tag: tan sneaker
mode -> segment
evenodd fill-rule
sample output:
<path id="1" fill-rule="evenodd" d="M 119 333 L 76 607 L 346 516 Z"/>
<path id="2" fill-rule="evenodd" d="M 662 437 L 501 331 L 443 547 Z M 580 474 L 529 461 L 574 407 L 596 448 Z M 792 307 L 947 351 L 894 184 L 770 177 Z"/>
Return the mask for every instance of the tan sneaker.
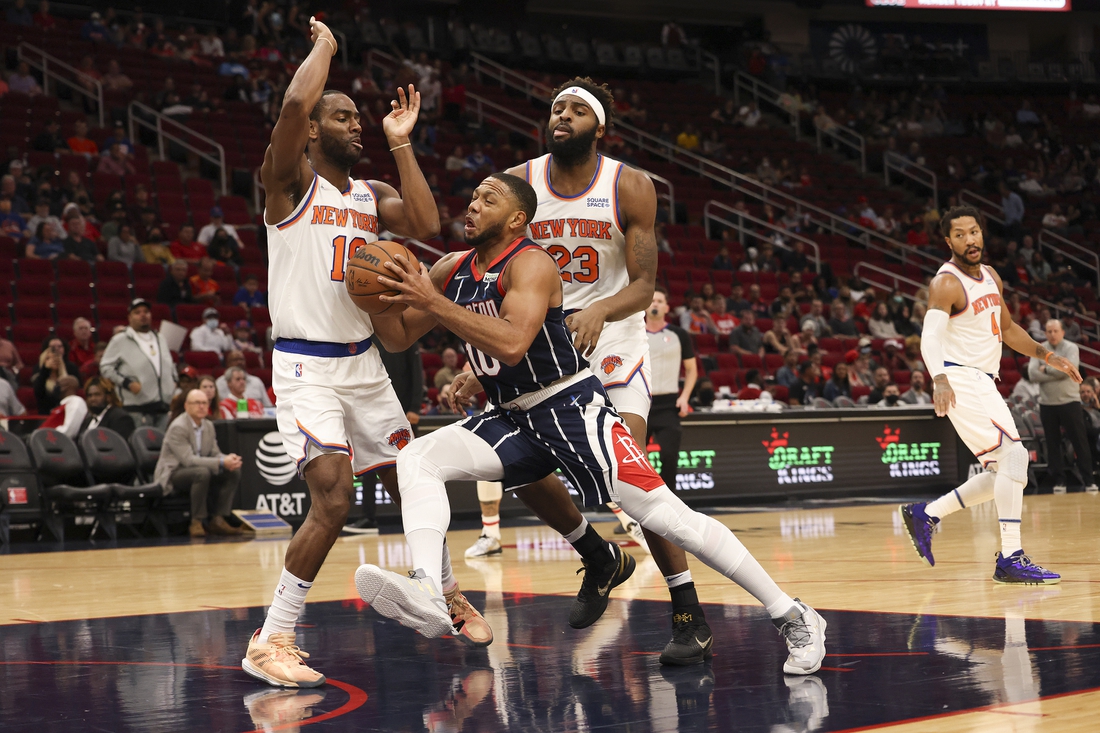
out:
<path id="1" fill-rule="evenodd" d="M 452 591 L 444 593 L 449 609 L 453 627 L 457 638 L 470 646 L 483 647 L 491 644 L 494 637 L 491 629 L 484 617 L 472 606 L 456 585 Z"/>
<path id="2" fill-rule="evenodd" d="M 272 634 L 267 643 L 259 643 L 258 638 L 262 629 L 258 629 L 250 640 L 246 654 L 242 661 L 242 668 L 250 675 L 276 687 L 305 688 L 318 687 L 326 682 L 325 676 L 307 666 L 302 660 L 310 656 L 295 645 L 295 633 Z"/>

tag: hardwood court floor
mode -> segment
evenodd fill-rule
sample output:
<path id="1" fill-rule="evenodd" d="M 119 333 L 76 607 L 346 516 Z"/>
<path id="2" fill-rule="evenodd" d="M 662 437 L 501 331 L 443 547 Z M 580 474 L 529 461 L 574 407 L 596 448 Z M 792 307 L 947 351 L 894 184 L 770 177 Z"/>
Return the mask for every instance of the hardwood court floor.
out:
<path id="1" fill-rule="evenodd" d="M 260 686 L 236 668 L 248 636 L 260 623 L 282 564 L 286 541 L 205 541 L 78 551 L 18 553 L 0 557 L 0 730 L 288 730 L 315 724 L 317 730 L 425 730 L 838 731 L 887 727 L 900 731 L 1096 731 L 1100 690 L 1100 496 L 1074 494 L 1025 497 L 1023 544 L 1036 561 L 1064 575 L 1058 587 L 1004 587 L 990 580 L 999 543 L 993 503 L 950 516 L 933 544 L 938 564 L 930 569 L 917 558 L 891 504 L 720 514 L 785 590 L 815 606 L 830 623 L 824 669 L 811 679 L 782 676 L 783 646 L 753 598 L 696 561 L 691 570 L 716 638 L 716 658 L 703 667 L 662 671 L 655 656 L 669 636 L 667 594 L 657 566 L 633 547 L 640 562 L 633 578 L 615 591 L 606 617 L 589 630 L 573 631 L 565 623 L 580 561 L 560 537 L 543 527 L 504 528 L 505 554 L 498 558 L 467 563 L 461 557 L 477 531 L 453 532 L 449 539 L 460 583 L 493 624 L 498 639 L 486 650 L 468 650 L 449 640 L 427 641 L 366 609 L 356 596 L 351 575 L 362 561 L 404 571 L 410 560 L 401 535 L 340 538 L 313 587 L 299 633 L 300 643 L 333 682 L 318 692 L 282 692 Z M 608 537 L 612 524 L 596 525 Z"/>

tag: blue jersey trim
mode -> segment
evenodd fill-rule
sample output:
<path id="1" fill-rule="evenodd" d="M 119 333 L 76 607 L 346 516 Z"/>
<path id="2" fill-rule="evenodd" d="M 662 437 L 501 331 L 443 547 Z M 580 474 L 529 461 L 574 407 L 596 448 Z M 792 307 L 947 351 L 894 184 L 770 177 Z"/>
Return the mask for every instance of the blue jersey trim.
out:
<path id="1" fill-rule="evenodd" d="M 356 343 L 338 343 L 311 341 L 303 339 L 292 339 L 278 338 L 273 349 L 286 353 L 325 358 L 335 358 L 359 355 L 365 352 L 371 348 L 372 343 L 370 337 Z"/>

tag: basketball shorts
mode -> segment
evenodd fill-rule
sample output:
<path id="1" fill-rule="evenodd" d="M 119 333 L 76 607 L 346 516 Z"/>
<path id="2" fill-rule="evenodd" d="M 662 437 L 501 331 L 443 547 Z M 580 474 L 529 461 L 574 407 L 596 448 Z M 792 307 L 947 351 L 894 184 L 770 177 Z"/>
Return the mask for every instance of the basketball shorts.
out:
<path id="1" fill-rule="evenodd" d="M 622 419 L 607 402 L 598 378 L 588 377 L 526 411 L 497 409 L 467 418 L 458 425 L 481 438 L 495 451 L 503 466 L 503 489 L 513 490 L 538 481 L 559 469 L 581 496 L 584 506 L 595 506 L 619 499 L 615 486 L 622 480 L 647 491 L 665 485 L 649 464 L 645 453 L 632 438 Z"/>
<path id="2" fill-rule="evenodd" d="M 1009 409 L 990 375 L 971 367 L 951 366 L 944 370 L 955 395 L 956 404 L 948 409 L 948 416 L 958 435 L 985 467 L 997 462 L 1003 449 L 1020 440 L 1019 433 Z"/>
<path id="3" fill-rule="evenodd" d="M 619 414 L 629 413 L 645 418 L 649 415 L 652 400 L 650 392 L 649 344 L 643 325 L 639 328 L 635 318 L 622 321 L 607 323 L 594 350 L 588 358 L 591 369 L 603 384 L 612 405 Z"/>
<path id="4" fill-rule="evenodd" d="M 344 349 L 343 356 L 317 356 L 300 351 L 324 352 L 309 346 L 317 342 L 291 342 L 289 347 L 280 339 L 272 358 L 272 384 L 276 397 L 276 417 L 286 452 L 296 462 L 300 474 L 309 460 L 325 453 L 340 452 L 350 456 L 354 473 L 361 476 L 396 465 L 397 452 L 413 438 L 411 428 L 376 349 L 368 341 L 357 345 L 356 353 L 348 354 L 348 344 L 320 344 Z"/>

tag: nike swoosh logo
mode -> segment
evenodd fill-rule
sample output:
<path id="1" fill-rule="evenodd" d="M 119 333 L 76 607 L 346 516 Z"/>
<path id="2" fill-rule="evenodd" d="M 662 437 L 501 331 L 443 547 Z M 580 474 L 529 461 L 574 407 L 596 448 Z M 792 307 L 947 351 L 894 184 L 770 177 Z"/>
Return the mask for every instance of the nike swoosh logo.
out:
<path id="1" fill-rule="evenodd" d="M 299 583 L 297 584 L 299 588 L 307 589 L 307 590 L 311 588 L 311 586 L 302 584 L 303 583 Z"/>
<path id="2" fill-rule="evenodd" d="M 597 588 L 598 594 L 602 597 L 608 594 L 611 587 L 611 580 L 604 586 Z"/>
<path id="3" fill-rule="evenodd" d="M 713 641 L 713 637 L 708 637 L 704 640 L 699 639 L 696 635 L 695 640 L 699 646 L 705 649 L 711 645 Z"/>

